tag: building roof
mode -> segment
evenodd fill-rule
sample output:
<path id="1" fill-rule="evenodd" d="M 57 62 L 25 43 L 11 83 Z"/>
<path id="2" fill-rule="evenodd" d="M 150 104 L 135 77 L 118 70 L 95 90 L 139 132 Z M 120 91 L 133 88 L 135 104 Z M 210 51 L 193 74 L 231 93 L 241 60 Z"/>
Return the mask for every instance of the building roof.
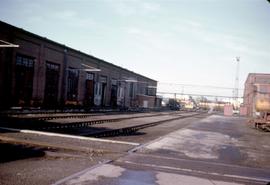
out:
<path id="1" fill-rule="evenodd" d="M 52 40 L 33 33 L 18 27 L 12 25 L 2 21 L 0 21 L 0 27 L 3 28 L 5 26 L 15 30 L 26 34 L 41 40 L 52 43 L 53 44 L 57 45 L 66 49 L 74 51 L 91 58 L 93 59 L 112 66 L 126 71 L 134 74 L 152 81 L 157 82 L 156 80 L 150 78 L 132 71 L 122 67 L 106 61 L 104 60 L 91 55 L 75 49 L 65 45 Z"/>
<path id="2" fill-rule="evenodd" d="M 263 75 L 270 76 L 270 73 L 249 73 L 248 76 L 254 76 Z"/>
<path id="3" fill-rule="evenodd" d="M 248 82 L 249 78 L 253 77 L 254 76 L 267 76 L 270 80 L 270 74 L 268 73 L 249 73 L 245 82 L 245 84 Z"/>

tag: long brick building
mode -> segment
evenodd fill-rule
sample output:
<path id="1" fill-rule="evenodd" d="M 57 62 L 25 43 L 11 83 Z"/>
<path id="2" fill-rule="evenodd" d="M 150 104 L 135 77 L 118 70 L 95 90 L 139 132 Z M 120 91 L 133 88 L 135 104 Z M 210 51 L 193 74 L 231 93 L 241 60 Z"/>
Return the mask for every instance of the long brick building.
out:
<path id="1" fill-rule="evenodd" d="M 67 106 L 71 105 L 89 107 L 109 106 L 114 107 L 120 106 L 131 107 L 135 106 L 142 107 L 154 107 L 156 99 L 156 91 L 157 81 L 118 66 L 82 52 L 64 45 L 8 24 L 0 21 L 0 39 L 2 43 L 7 42 L 20 46 L 18 47 L 0 47 L 0 105 L 1 109 L 7 109 L 13 107 L 39 107 L 52 108 L 60 106 Z"/>

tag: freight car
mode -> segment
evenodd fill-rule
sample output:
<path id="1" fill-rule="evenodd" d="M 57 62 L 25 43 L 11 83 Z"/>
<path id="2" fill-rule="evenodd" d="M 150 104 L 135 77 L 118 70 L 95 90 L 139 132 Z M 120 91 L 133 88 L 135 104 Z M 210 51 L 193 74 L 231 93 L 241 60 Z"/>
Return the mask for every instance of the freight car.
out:
<path id="1" fill-rule="evenodd" d="M 255 109 L 257 113 L 259 113 L 256 117 L 256 118 L 252 120 L 253 124 L 254 124 L 255 128 L 261 129 L 265 131 L 270 131 L 270 99 L 269 95 L 267 96 L 260 96 L 256 97 L 255 105 Z"/>

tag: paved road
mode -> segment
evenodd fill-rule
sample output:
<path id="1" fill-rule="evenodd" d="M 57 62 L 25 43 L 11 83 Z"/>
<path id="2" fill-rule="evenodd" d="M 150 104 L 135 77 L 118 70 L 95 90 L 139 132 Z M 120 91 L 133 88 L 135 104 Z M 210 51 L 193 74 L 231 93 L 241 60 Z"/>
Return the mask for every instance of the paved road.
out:
<path id="1" fill-rule="evenodd" d="M 231 185 L 246 184 L 267 184 L 270 180 L 270 152 L 269 133 L 265 133 L 255 130 L 247 124 L 245 118 L 225 117 L 217 115 L 216 114 L 188 125 L 185 127 L 174 131 L 162 137 L 147 143 L 132 150 L 126 155 L 109 163 L 103 163 L 56 182 L 56 184 L 93 184 L 100 185 L 107 184 L 116 185 L 138 184 L 142 185 L 155 184 L 161 185 L 180 184 L 194 185 L 201 184 Z"/>

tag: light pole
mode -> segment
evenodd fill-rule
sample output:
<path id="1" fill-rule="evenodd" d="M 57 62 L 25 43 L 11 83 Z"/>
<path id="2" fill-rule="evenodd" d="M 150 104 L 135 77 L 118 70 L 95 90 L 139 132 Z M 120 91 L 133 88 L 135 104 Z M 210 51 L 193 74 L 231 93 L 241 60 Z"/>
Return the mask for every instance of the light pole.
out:
<path id="1" fill-rule="evenodd" d="M 240 61 L 240 57 L 236 57 L 236 75 L 235 80 L 234 95 L 234 99 L 235 103 L 234 101 L 236 107 L 238 108 L 238 99 L 239 83 L 239 69 Z"/>

